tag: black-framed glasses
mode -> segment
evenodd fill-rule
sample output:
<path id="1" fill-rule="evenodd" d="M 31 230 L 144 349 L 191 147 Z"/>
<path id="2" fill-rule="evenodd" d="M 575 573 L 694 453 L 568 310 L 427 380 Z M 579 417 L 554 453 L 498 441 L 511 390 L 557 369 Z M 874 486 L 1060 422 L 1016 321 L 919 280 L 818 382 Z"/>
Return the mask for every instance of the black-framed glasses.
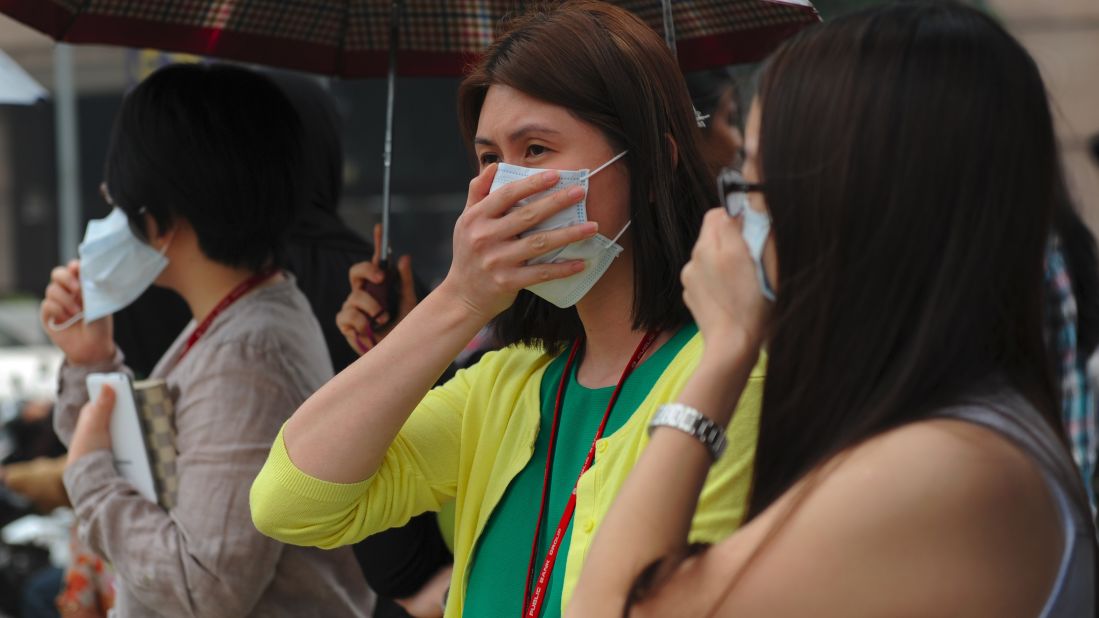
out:
<path id="1" fill-rule="evenodd" d="M 717 177 L 718 194 L 729 216 L 739 216 L 748 205 L 748 194 L 754 192 L 762 192 L 766 189 L 763 183 L 748 183 L 739 171 L 733 170 L 725 170 Z"/>

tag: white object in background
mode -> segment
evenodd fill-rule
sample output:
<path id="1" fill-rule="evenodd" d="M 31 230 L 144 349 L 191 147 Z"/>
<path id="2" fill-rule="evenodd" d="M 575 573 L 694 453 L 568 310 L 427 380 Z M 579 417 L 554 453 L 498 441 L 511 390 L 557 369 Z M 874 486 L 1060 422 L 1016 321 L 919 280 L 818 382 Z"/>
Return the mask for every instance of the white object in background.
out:
<path id="1" fill-rule="evenodd" d="M 63 355 L 56 347 L 40 346 L 24 346 L 6 347 L 0 346 L 0 401 L 54 399 L 57 391 L 59 369 L 63 361 Z"/>
<path id="2" fill-rule="evenodd" d="M 96 399 L 104 385 L 110 386 L 116 394 L 116 399 L 110 422 L 110 433 L 115 466 L 121 476 L 130 481 L 141 495 L 150 501 L 156 503 L 157 497 L 153 474 L 141 426 L 129 376 L 123 373 L 93 373 L 86 378 L 90 400 Z"/>
<path id="3" fill-rule="evenodd" d="M 32 105 L 42 99 L 48 98 L 48 92 L 39 84 L 20 66 L 4 52 L 0 50 L 0 104 Z"/>
<path id="4" fill-rule="evenodd" d="M 72 539 L 70 535 L 74 517 L 72 510 L 67 508 L 57 508 L 49 516 L 28 515 L 7 524 L 0 532 L 3 542 L 10 545 L 19 545 L 32 544 L 49 550 L 51 564 L 58 568 L 65 568 L 71 561 L 70 543 Z"/>

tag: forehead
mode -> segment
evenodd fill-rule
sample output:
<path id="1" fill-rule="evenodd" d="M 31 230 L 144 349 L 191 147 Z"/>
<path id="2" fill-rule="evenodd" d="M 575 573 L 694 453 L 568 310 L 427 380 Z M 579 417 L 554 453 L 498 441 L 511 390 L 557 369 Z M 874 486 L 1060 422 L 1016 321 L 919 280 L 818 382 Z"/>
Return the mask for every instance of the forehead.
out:
<path id="1" fill-rule="evenodd" d="M 580 137 L 587 136 L 602 137 L 597 129 L 578 118 L 568 109 L 530 96 L 514 88 L 503 85 L 491 85 L 487 91 L 478 121 L 477 137 L 497 141 L 505 139 L 518 128 L 529 126 L 542 127 L 564 135 Z"/>

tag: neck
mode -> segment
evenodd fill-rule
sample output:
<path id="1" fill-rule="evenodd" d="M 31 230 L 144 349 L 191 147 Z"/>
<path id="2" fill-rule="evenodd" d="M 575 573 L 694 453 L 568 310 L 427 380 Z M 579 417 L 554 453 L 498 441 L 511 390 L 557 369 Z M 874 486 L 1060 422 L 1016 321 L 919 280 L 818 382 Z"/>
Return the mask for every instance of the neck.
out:
<path id="1" fill-rule="evenodd" d="M 633 284 L 630 256 L 624 254 L 617 259 L 600 280 L 576 306 L 585 334 L 585 345 L 577 372 L 577 380 L 586 387 L 593 388 L 615 385 L 644 335 L 644 330 L 634 330 L 632 326 Z M 646 357 L 658 348 L 670 335 L 663 332 L 648 350 Z"/>
<path id="2" fill-rule="evenodd" d="M 168 286 L 180 294 L 188 305 L 195 320 L 199 322 L 203 321 L 230 292 L 253 275 L 254 273 L 246 269 L 229 267 L 209 260 L 203 257 L 182 264 Z"/>

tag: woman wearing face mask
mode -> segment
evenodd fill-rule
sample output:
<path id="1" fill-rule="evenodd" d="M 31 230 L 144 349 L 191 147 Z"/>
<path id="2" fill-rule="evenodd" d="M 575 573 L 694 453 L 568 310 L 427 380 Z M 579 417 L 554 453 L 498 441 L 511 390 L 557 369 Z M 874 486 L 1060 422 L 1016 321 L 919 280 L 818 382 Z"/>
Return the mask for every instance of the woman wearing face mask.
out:
<path id="1" fill-rule="evenodd" d="M 741 129 L 742 124 L 737 84 L 729 69 L 710 69 L 686 74 L 686 82 L 695 108 L 701 116 L 703 124 L 701 146 L 704 158 L 715 178 L 725 169 L 740 169 L 743 155 L 743 137 Z"/>
<path id="2" fill-rule="evenodd" d="M 668 413 L 706 417 L 723 426 L 764 341 L 770 354 L 748 523 L 736 534 L 701 554 L 691 551 L 684 533 L 712 459 L 710 451 L 688 434 L 660 426 L 618 497 L 593 547 L 568 614 L 574 616 L 656 616 L 1095 616 L 1095 537 L 1086 496 L 1059 433 L 1057 399 L 1042 338 L 1043 258 L 1061 180 L 1050 114 L 1037 66 L 1000 25 L 976 10 L 950 3 L 916 2 L 891 5 L 828 22 L 789 41 L 769 61 L 747 122 L 745 184 L 728 202 L 734 217 L 719 209 L 708 214 L 691 261 L 683 271 L 685 297 L 707 343 L 702 363 Z M 764 301 L 760 281 L 777 288 L 774 305 Z"/>
<path id="3" fill-rule="evenodd" d="M 121 616 L 368 616 L 372 599 L 349 550 L 330 552 L 285 546 L 256 532 L 248 515 L 247 490 L 281 424 L 306 397 L 332 376 L 321 330 L 292 277 L 274 267 L 299 201 L 295 174 L 300 163 L 300 124 L 289 102 L 269 80 L 244 69 L 220 66 L 179 65 L 157 71 L 126 96 L 115 123 L 106 167 L 105 198 L 113 209 L 108 217 L 90 223 L 77 262 L 55 269 L 40 312 L 52 339 L 65 352 L 55 426 L 70 448 L 64 482 L 76 512 L 80 539 L 114 566 L 118 591 L 116 607 Z M 152 377 L 165 379 L 174 395 L 178 486 L 177 504 L 167 511 L 144 498 L 114 470 L 108 426 L 114 395 L 109 391 L 88 405 L 85 378 L 91 372 L 127 371 L 122 353 L 111 340 L 112 313 L 136 299 L 151 283 L 176 291 L 186 302 L 194 318 L 154 369 Z"/>
<path id="4" fill-rule="evenodd" d="M 684 306 L 677 273 L 686 260 L 705 209 L 717 199 L 697 146 L 698 130 L 683 80 L 662 39 L 632 14 L 601 2 L 576 2 L 522 16 L 495 42 L 459 89 L 459 120 L 481 167 L 455 229 L 453 262 L 446 280 L 367 353 L 306 402 L 285 426 L 252 490 L 252 512 L 257 528 L 285 542 L 332 547 L 348 544 L 456 500 L 454 568 L 446 615 L 559 615 L 576 582 L 588 544 L 619 485 L 641 451 L 653 402 L 676 394 L 701 353 L 700 340 Z M 761 378 L 757 373 L 740 404 L 728 454 L 711 476 L 689 535 L 698 541 L 731 533 L 744 512 L 735 497 L 746 495 Z M 430 385 L 473 336 L 492 319 L 507 346 L 428 393 Z"/>

